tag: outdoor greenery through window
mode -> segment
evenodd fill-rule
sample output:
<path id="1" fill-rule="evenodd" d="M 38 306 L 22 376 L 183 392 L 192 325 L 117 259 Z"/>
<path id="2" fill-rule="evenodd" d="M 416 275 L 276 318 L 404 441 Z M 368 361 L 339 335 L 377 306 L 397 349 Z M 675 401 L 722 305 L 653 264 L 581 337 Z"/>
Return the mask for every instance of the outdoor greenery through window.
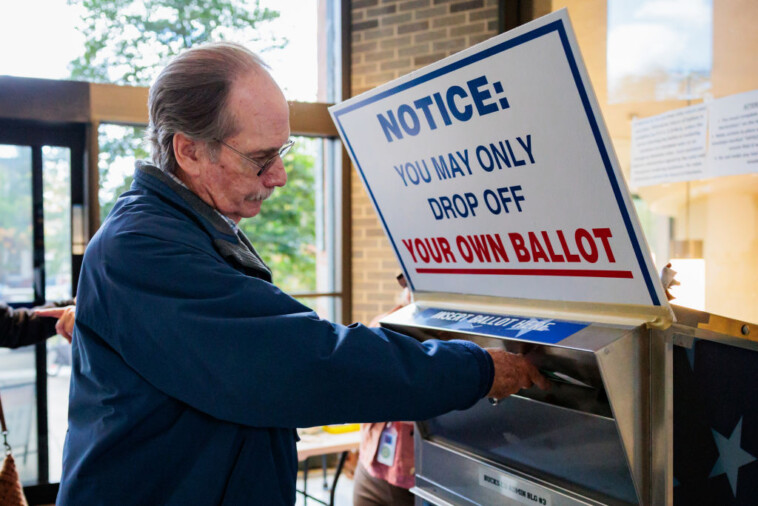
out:
<path id="1" fill-rule="evenodd" d="M 128 190 L 133 180 L 134 166 L 136 160 L 148 160 L 149 156 L 147 145 L 144 139 L 146 127 L 139 127 L 108 124 L 101 124 L 98 130 L 99 157 L 98 161 L 99 189 L 98 195 L 100 211 L 100 222 L 102 223 L 113 207 L 119 195 Z"/>
<path id="2" fill-rule="evenodd" d="M 255 217 L 241 220 L 239 226 L 272 269 L 275 283 L 286 292 L 316 292 L 316 263 L 317 259 L 316 238 L 316 171 L 320 169 L 319 140 L 295 136 L 296 143 L 284 159 L 288 182 L 284 187 L 276 189 L 273 194 L 261 207 L 261 212 Z"/>
<path id="3" fill-rule="evenodd" d="M 260 54 L 290 100 L 311 101 L 323 94 L 317 78 L 317 1 L 288 2 L 224 0 L 210 4 L 197 4 L 184 0 L 139 0 L 117 4 L 104 0 L 68 0 L 84 9 L 80 30 L 86 37 L 86 50 L 71 64 L 71 78 L 148 87 L 168 58 L 186 48 L 213 40 L 233 40 Z M 287 293 L 305 296 L 299 299 L 327 318 L 339 319 L 337 293 L 335 214 L 335 157 L 324 154 L 334 150 L 329 139 L 296 137 L 296 145 L 284 158 L 289 181 L 284 188 L 277 188 L 256 217 L 243 220 L 238 225 L 272 269 L 275 283 Z M 150 158 L 145 136 L 145 127 L 101 124 L 99 128 L 99 201 L 101 222 L 106 218 L 120 194 L 130 188 L 135 160 Z"/>

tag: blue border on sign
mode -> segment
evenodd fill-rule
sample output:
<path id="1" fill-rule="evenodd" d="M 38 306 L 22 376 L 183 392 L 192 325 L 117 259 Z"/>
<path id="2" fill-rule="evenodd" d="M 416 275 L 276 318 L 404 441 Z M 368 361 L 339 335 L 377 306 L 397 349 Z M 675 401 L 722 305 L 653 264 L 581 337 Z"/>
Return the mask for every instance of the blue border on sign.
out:
<path id="1" fill-rule="evenodd" d="M 615 176 L 607 150 L 601 136 L 600 129 L 591 107 L 589 97 L 581 78 L 576 60 L 571 50 L 563 20 L 556 20 L 527 33 L 515 37 L 428 73 L 360 101 L 354 103 L 334 113 L 335 118 L 342 137 L 345 141 L 382 222 L 412 290 L 414 290 L 413 282 L 399 252 L 381 211 L 367 181 L 364 172 L 340 121 L 340 116 L 393 95 L 424 83 L 443 75 L 467 66 L 555 31 L 559 36 L 562 44 L 584 108 L 604 165 L 643 277 L 654 305 L 661 305 L 648 269 L 645 263 L 642 249 L 634 233 L 631 218 L 624 202 L 620 186 Z"/>

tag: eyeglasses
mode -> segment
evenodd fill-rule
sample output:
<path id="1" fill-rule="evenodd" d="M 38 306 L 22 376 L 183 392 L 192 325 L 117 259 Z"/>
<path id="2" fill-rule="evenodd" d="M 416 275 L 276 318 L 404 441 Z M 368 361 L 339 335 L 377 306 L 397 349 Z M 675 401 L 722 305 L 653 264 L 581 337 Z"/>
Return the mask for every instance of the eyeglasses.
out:
<path id="1" fill-rule="evenodd" d="M 288 153 L 295 143 L 295 139 L 290 139 L 289 141 L 279 148 L 278 153 L 262 163 L 255 160 L 236 149 L 220 139 L 213 139 L 217 142 L 221 144 L 237 154 L 241 157 L 259 168 L 257 175 L 259 178 L 273 163 L 277 157 L 282 158 Z"/>

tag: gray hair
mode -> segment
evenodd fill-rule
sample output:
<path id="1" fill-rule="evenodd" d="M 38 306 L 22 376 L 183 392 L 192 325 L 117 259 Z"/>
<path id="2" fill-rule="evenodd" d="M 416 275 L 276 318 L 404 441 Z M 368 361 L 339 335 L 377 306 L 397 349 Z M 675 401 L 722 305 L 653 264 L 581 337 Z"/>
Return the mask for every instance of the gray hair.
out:
<path id="1" fill-rule="evenodd" d="M 227 42 L 218 42 L 192 48 L 173 58 L 163 70 L 150 88 L 148 101 L 149 119 L 147 138 L 151 144 L 153 162 L 163 170 L 175 173 L 178 166 L 173 148 L 173 136 L 180 132 L 191 138 L 209 143 L 212 158 L 218 155 L 218 146 L 213 140 L 227 138 L 239 131 L 234 116 L 226 107 L 232 84 L 239 77 L 251 69 L 267 67 L 259 57 L 241 45 Z"/>

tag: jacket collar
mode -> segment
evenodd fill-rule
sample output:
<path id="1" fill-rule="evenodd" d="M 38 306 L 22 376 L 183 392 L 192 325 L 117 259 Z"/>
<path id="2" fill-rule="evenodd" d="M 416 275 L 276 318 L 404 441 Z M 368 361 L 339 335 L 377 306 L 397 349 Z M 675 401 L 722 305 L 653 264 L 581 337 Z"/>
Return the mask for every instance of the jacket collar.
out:
<path id="1" fill-rule="evenodd" d="M 189 189 L 159 168 L 144 161 L 136 162 L 133 188 L 144 187 L 156 193 L 192 214 L 211 237 L 218 252 L 228 260 L 233 260 L 242 267 L 254 270 L 258 276 L 267 281 L 271 282 L 271 271 L 259 255 L 245 235 Z"/>

